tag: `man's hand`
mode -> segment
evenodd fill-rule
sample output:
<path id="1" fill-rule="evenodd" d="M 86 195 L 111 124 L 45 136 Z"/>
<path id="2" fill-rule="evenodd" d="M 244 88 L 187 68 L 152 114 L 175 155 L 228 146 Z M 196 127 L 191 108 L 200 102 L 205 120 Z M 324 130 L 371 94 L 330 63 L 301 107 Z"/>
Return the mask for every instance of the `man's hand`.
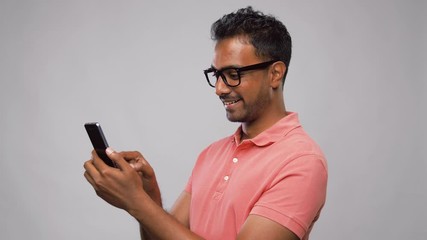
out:
<path id="1" fill-rule="evenodd" d="M 95 151 L 92 151 L 92 159 L 85 162 L 84 167 L 86 171 L 85 171 L 84 175 L 87 180 L 94 188 L 98 196 L 114 206 L 125 210 L 129 212 L 136 204 L 142 204 L 137 200 L 141 200 L 142 195 L 146 194 L 143 189 L 143 183 L 142 179 L 135 169 L 129 164 L 121 154 L 114 152 L 110 147 L 106 151 L 109 158 L 117 164 L 118 168 L 112 168 L 105 164 L 98 156 Z"/>
<path id="2" fill-rule="evenodd" d="M 154 201 L 160 206 L 162 206 L 161 196 L 158 184 L 156 178 L 155 173 L 153 169 L 140 152 L 134 151 L 125 151 L 119 153 L 130 165 L 134 169 L 136 170 L 141 177 L 143 183 L 143 187 L 145 191 L 151 198 Z"/>

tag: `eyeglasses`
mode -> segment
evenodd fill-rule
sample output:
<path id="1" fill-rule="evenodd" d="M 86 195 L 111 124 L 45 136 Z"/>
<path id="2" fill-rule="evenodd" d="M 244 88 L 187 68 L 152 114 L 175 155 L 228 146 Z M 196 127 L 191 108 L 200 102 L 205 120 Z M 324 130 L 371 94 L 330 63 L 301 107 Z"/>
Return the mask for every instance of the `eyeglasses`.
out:
<path id="1" fill-rule="evenodd" d="M 241 67 L 227 67 L 219 70 L 212 67 L 208 69 L 204 70 L 204 73 L 208 83 L 211 87 L 215 87 L 216 84 L 220 76 L 226 85 L 230 87 L 234 87 L 238 86 L 241 82 L 241 73 L 246 71 L 253 70 L 264 69 L 276 62 L 281 60 L 272 60 L 270 61 L 264 62 L 252 65 Z"/>

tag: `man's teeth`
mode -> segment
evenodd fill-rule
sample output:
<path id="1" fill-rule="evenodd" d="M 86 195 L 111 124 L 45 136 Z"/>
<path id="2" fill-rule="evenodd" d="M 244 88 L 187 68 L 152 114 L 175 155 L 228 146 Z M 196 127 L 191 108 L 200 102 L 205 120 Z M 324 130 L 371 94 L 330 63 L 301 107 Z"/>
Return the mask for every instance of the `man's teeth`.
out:
<path id="1" fill-rule="evenodd" d="M 225 102 L 224 101 L 224 105 L 230 105 L 235 103 L 239 101 L 240 100 L 233 100 L 235 101 Z"/>

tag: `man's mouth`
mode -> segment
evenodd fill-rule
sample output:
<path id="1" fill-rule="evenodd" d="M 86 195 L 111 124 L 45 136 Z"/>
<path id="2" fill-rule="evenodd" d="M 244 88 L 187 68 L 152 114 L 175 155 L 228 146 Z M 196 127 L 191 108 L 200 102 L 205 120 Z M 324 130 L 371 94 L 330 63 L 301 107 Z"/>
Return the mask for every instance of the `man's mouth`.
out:
<path id="1" fill-rule="evenodd" d="M 232 105 L 242 100 L 240 99 L 230 100 L 222 99 L 222 101 L 224 105 L 225 106 L 227 107 Z"/>

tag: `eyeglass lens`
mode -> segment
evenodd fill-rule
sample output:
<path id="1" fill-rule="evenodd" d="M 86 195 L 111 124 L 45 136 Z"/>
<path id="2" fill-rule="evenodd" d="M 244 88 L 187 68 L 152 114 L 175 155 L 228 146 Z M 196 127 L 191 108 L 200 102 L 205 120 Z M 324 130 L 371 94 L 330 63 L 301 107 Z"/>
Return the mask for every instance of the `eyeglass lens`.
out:
<path id="1" fill-rule="evenodd" d="M 240 76 L 239 72 L 234 69 L 226 69 L 228 70 L 220 71 L 214 71 L 210 73 L 207 74 L 208 80 L 211 86 L 215 86 L 218 80 L 220 80 L 224 81 L 227 85 L 231 86 L 235 86 L 239 85 L 240 81 Z"/>

